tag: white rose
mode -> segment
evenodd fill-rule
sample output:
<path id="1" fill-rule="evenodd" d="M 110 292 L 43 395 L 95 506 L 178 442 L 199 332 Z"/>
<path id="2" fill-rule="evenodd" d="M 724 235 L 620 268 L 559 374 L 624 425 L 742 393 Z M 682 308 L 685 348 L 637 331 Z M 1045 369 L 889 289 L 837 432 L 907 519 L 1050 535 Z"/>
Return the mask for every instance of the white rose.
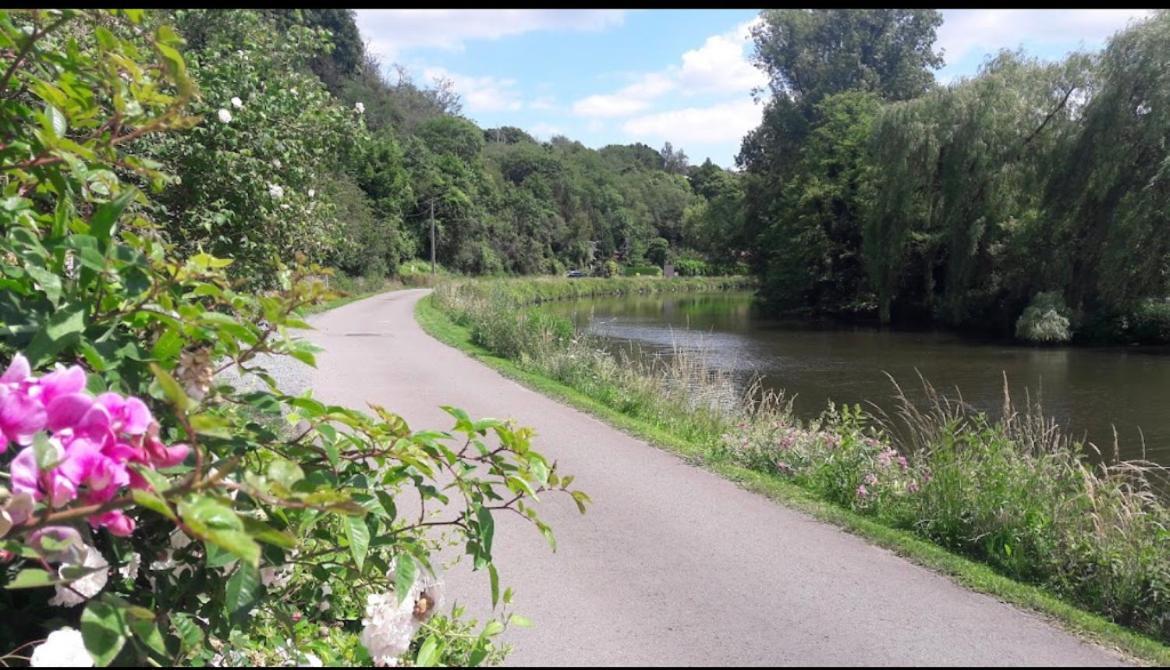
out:
<path id="1" fill-rule="evenodd" d="M 233 107 L 239 109 L 243 107 L 243 103 L 239 97 L 232 97 L 230 101 Z"/>
<path id="2" fill-rule="evenodd" d="M 33 651 L 30 661 L 31 667 L 94 667 L 94 661 L 86 650 L 81 632 L 70 627 L 65 627 L 50 633 L 45 642 L 37 646 Z"/>
<path id="3" fill-rule="evenodd" d="M 226 109 L 218 109 L 217 115 L 220 121 L 225 124 L 231 122 L 232 116 L 230 112 Z"/>
<path id="4" fill-rule="evenodd" d="M 365 106 L 362 102 L 359 102 L 355 103 L 355 109 L 359 114 L 363 114 L 365 110 Z"/>
<path id="5" fill-rule="evenodd" d="M 280 185 L 276 184 L 268 184 L 268 191 L 271 197 L 275 199 L 279 199 L 283 197 L 284 193 L 283 189 Z"/>
<path id="6" fill-rule="evenodd" d="M 280 160 L 275 158 L 272 162 L 273 167 L 277 169 L 278 169 L 282 168 L 282 164 Z"/>
<path id="7" fill-rule="evenodd" d="M 314 198 L 315 196 L 315 189 L 309 188 L 307 194 L 309 198 Z"/>

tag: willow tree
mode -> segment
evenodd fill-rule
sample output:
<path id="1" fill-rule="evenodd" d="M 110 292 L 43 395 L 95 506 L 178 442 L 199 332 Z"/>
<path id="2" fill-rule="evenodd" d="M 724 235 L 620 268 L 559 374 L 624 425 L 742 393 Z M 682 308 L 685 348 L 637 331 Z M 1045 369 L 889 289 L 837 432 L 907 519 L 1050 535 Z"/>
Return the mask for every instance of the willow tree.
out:
<path id="1" fill-rule="evenodd" d="M 1079 56 L 1051 66 L 1005 51 L 989 61 L 975 77 L 887 110 L 875 128 L 873 139 L 877 196 L 866 230 L 868 238 L 866 261 L 879 296 L 883 321 L 889 319 L 891 299 L 919 308 L 924 315 L 957 324 L 991 316 L 1006 303 L 1014 313 L 1037 279 L 1032 270 L 1035 238 L 1033 230 L 1054 152 L 1067 143 L 1076 126 L 1078 94 L 1085 95 L 1090 69 L 1089 59 Z"/>
<path id="2" fill-rule="evenodd" d="M 1065 252 L 1052 263 L 1053 278 L 1066 287 L 1068 301 L 1075 313 L 1085 318 L 1114 315 L 1131 309 L 1144 297 L 1163 297 L 1169 292 L 1167 270 L 1170 259 L 1170 142 L 1170 12 L 1164 11 L 1114 36 L 1103 53 L 1099 88 L 1085 106 L 1081 131 L 1060 162 L 1046 192 L 1046 233 Z"/>

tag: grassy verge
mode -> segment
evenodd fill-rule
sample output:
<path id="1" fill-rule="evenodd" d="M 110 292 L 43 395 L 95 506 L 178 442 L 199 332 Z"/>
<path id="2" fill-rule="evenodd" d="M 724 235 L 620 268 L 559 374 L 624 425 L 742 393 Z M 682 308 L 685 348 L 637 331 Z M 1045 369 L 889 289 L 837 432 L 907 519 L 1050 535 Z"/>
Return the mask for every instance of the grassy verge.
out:
<path id="1" fill-rule="evenodd" d="M 474 329 L 457 323 L 427 298 L 419 302 L 415 317 L 430 335 L 463 351 L 528 386 L 588 412 L 617 427 L 682 456 L 750 489 L 841 527 L 920 564 L 952 577 L 959 584 L 1044 614 L 1071 631 L 1147 663 L 1170 665 L 1170 647 L 1061 599 L 1044 588 L 1011 579 L 984 563 L 963 557 L 913 533 L 816 495 L 814 487 L 802 487 L 781 476 L 743 465 L 720 450 L 710 417 L 684 418 L 693 412 L 675 412 L 673 417 L 647 409 L 645 404 L 626 396 L 618 398 L 602 387 L 573 384 L 590 392 L 567 385 L 531 365 L 497 355 L 478 341 L 492 341 L 492 329 L 477 323 Z M 514 287 L 509 289 L 513 295 L 551 295 L 564 289 L 541 289 Z"/>

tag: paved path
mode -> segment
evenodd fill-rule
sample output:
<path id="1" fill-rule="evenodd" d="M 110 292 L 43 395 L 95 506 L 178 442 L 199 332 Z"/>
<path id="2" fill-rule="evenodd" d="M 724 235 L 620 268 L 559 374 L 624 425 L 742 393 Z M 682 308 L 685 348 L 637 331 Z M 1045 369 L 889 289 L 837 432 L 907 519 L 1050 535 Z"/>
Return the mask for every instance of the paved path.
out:
<path id="1" fill-rule="evenodd" d="M 498 519 L 493 549 L 503 583 L 516 586 L 515 610 L 533 619 L 535 628 L 509 630 L 506 638 L 517 646 L 507 663 L 521 665 L 1117 665 L 1119 656 L 1081 641 L 1034 615 L 957 586 L 951 581 L 851 535 L 761 497 L 526 388 L 424 334 L 412 314 L 425 289 L 381 294 L 315 317 L 311 339 L 324 347 L 313 382 L 318 398 L 363 407 L 368 399 L 402 414 L 413 428 L 450 428 L 454 421 L 437 407 L 446 403 L 467 409 L 473 417 L 515 418 L 535 428 L 537 448 L 558 462 L 595 501 L 582 517 L 567 496 L 547 498 L 540 510 L 558 537 L 558 552 L 552 554 L 540 533 L 513 514 Z M 455 596 L 477 614 L 489 607 L 487 575 L 457 568 L 446 576 L 448 602 Z"/>

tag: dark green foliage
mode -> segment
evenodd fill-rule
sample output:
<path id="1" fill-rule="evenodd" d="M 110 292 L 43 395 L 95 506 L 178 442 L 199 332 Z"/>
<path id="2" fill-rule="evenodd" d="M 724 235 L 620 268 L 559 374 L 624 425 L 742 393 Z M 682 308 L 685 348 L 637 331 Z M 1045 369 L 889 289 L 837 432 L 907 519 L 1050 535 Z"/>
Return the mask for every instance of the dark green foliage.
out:
<path id="1" fill-rule="evenodd" d="M 869 314 L 890 321 L 933 321 L 1007 335 L 1045 332 L 1043 339 L 1134 339 L 1135 310 L 1170 293 L 1170 237 L 1165 234 L 1170 198 L 1170 115 L 1170 14 L 1162 12 L 1117 34 L 1099 57 L 1076 53 L 1054 64 L 1006 51 L 987 61 L 977 76 L 934 88 L 928 68 L 939 64 L 930 47 L 939 19 L 934 11 L 769 10 L 755 35 L 757 63 L 771 75 L 773 95 L 760 127 L 745 136 L 737 162 L 745 169 L 740 230 L 767 302 L 777 307 Z M 1067 309 L 1034 309 L 1022 331 L 1016 324 L 1034 296 L 1054 290 Z M 692 170 L 692 184 L 709 192 L 710 170 Z M 1039 314 L 1054 314 L 1043 329 Z M 1147 327 L 1141 339 L 1159 339 Z"/>

